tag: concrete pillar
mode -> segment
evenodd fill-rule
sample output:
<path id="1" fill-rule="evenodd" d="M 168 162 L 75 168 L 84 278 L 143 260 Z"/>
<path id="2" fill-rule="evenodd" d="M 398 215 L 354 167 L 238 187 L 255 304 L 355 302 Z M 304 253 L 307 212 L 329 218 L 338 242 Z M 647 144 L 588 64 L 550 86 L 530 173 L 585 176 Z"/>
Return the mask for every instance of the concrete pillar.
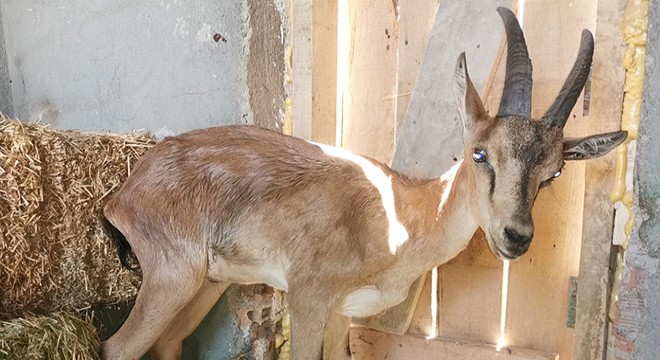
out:
<path id="1" fill-rule="evenodd" d="M 617 306 L 617 317 L 613 325 L 614 358 L 619 359 L 657 359 L 660 352 L 660 162 L 660 77 L 660 4 L 655 0 L 650 1 L 644 91 L 634 176 L 634 211 L 636 215 L 635 225 L 625 257 L 625 264 L 621 289 Z"/>

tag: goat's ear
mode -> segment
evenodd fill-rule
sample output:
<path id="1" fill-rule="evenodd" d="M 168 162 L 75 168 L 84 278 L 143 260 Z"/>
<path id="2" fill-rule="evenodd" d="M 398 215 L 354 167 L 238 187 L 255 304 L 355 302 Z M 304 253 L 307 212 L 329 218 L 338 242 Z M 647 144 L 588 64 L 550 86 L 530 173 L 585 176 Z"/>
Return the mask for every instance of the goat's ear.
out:
<path id="1" fill-rule="evenodd" d="M 455 71 L 453 91 L 462 120 L 465 129 L 472 130 L 475 124 L 486 115 L 486 111 L 478 93 L 470 79 L 467 68 L 466 62 L 465 53 L 461 53 L 458 59 Z"/>
<path id="2" fill-rule="evenodd" d="M 606 154 L 624 141 L 627 136 L 627 131 L 617 131 L 615 132 L 605 133 L 582 138 L 568 139 L 564 140 L 564 150 L 563 155 L 565 160 L 583 160 L 600 157 Z"/>

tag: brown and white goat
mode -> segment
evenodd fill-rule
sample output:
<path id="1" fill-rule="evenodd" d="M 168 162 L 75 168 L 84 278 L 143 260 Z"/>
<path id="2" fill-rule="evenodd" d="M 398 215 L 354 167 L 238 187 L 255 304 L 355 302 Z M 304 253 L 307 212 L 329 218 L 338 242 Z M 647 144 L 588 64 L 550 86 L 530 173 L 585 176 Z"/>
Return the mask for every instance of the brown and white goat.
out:
<path id="1" fill-rule="evenodd" d="M 348 330 L 349 318 L 375 315 L 405 299 L 410 284 L 424 272 L 448 261 L 465 248 L 474 232 L 481 226 L 493 253 L 503 259 L 515 259 L 526 252 L 533 237 L 532 207 L 539 190 L 560 175 L 565 160 L 581 160 L 604 155 L 625 139 L 627 133 L 620 131 L 577 139 L 563 140 L 563 128 L 588 76 L 593 52 L 592 33 L 583 31 L 578 58 L 555 102 L 541 120 L 531 120 L 532 69 L 522 31 L 511 10 L 499 8 L 507 33 L 508 45 L 505 87 L 497 116 L 489 117 L 469 77 L 464 54 L 459 57 L 453 86 L 464 127 L 465 158 L 439 179 L 420 180 L 407 177 L 378 162 L 336 148 L 319 145 L 251 126 L 229 126 L 198 130 L 165 139 L 146 154 L 118 193 L 105 205 L 104 213 L 118 241 L 128 241 L 141 265 L 144 279 L 133 309 L 121 329 L 102 346 L 102 359 L 137 359 L 148 351 L 156 359 L 178 359 L 183 342 L 231 283 L 265 283 L 288 292 L 288 305 L 292 329 L 292 353 L 294 360 L 322 358 L 324 332 L 331 320 Z M 326 347 L 325 357 L 350 358 L 345 342 Z"/>

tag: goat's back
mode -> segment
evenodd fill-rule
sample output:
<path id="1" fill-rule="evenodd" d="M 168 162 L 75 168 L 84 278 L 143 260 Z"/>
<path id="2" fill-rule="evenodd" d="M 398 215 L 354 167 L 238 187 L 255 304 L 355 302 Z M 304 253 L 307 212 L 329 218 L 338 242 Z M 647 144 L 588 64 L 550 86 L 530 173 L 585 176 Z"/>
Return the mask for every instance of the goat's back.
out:
<path id="1" fill-rule="evenodd" d="M 387 222 L 378 191 L 359 166 L 349 160 L 329 155 L 320 147 L 300 139 L 251 126 L 226 126 L 193 131 L 165 139 L 145 154 L 121 189 L 106 206 L 106 216 L 122 230 L 148 234 L 150 238 L 170 243 L 174 241 L 200 241 L 213 252 L 233 261 L 257 263 L 277 253 L 288 259 L 296 259 L 297 266 L 318 266 L 322 263 L 335 264 L 350 262 L 353 268 L 364 262 L 381 262 L 387 254 Z M 361 158 L 384 172 L 391 171 L 384 165 Z M 130 229 L 122 228 L 121 224 L 130 224 Z"/>

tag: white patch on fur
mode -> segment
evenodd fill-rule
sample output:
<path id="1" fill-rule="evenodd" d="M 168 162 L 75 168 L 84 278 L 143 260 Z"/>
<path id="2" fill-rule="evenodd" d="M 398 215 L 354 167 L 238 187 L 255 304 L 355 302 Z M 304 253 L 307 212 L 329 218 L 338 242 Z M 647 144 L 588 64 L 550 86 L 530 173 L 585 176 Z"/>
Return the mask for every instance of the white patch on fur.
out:
<path id="1" fill-rule="evenodd" d="M 366 317 L 376 315 L 381 313 L 387 309 L 405 300 L 408 287 L 404 287 L 404 291 L 384 291 L 373 285 L 369 285 L 360 288 L 348 294 L 345 298 L 339 310 L 342 315 L 350 317 Z"/>
<path id="2" fill-rule="evenodd" d="M 397 250 L 409 237 L 407 229 L 398 221 L 395 206 L 393 189 L 392 188 L 391 177 L 386 175 L 380 168 L 365 158 L 354 154 L 346 150 L 321 144 L 313 143 L 318 146 L 328 155 L 350 161 L 354 163 L 360 167 L 369 181 L 374 185 L 380 194 L 382 202 L 388 221 L 388 243 L 391 254 L 395 255 Z"/>
<path id="3" fill-rule="evenodd" d="M 448 171 L 441 176 L 440 181 L 446 184 L 441 195 L 441 198 L 438 207 L 436 218 L 436 222 L 439 221 L 440 214 L 446 202 L 451 191 L 454 180 L 458 170 L 462 164 L 463 160 L 460 160 Z"/>
<path id="4" fill-rule="evenodd" d="M 383 307 L 383 294 L 375 286 L 371 285 L 370 286 L 366 286 L 354 291 L 348 295 L 345 298 L 340 311 L 342 315 L 350 317 L 365 317 L 377 314 L 383 311 L 387 307 Z"/>

